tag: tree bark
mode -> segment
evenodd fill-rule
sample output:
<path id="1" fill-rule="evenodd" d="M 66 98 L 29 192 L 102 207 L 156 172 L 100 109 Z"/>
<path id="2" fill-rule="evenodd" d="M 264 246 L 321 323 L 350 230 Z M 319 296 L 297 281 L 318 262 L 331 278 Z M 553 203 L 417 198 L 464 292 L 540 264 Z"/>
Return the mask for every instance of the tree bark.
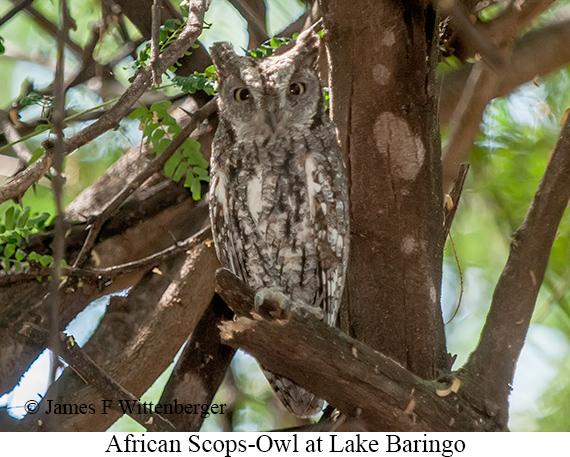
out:
<path id="1" fill-rule="evenodd" d="M 386 354 L 425 379 L 433 379 L 438 371 L 446 369 L 446 352 L 440 301 L 443 244 L 442 237 L 441 155 L 437 109 L 438 90 L 435 81 L 435 70 L 438 58 L 437 16 L 428 2 L 360 1 L 357 8 L 353 0 L 320 0 L 331 72 L 330 77 L 332 117 L 338 128 L 340 142 L 345 154 L 349 173 L 351 212 L 351 255 L 346 287 L 348 323 L 341 323 L 355 338 Z"/>

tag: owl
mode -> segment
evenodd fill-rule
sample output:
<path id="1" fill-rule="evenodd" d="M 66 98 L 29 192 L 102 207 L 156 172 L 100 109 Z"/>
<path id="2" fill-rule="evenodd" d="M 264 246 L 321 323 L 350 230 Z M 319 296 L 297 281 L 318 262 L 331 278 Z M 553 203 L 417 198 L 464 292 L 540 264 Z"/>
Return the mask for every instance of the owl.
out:
<path id="1" fill-rule="evenodd" d="M 262 60 L 237 55 L 228 43 L 215 43 L 210 50 L 216 68 L 219 90 L 219 124 L 214 139 L 211 159 L 210 216 L 215 247 L 220 263 L 257 291 L 256 304 L 268 297 L 276 299 L 284 306 L 300 306 L 321 316 L 328 325 L 336 325 L 346 272 L 349 244 L 349 210 L 347 176 L 341 151 L 336 138 L 334 125 L 326 113 L 317 68 L 320 37 L 310 31 L 299 35 L 294 47 L 281 55 L 268 57 Z M 305 418 L 322 410 L 322 401 L 287 379 L 266 372 L 269 381 L 284 405 L 297 416 Z"/>

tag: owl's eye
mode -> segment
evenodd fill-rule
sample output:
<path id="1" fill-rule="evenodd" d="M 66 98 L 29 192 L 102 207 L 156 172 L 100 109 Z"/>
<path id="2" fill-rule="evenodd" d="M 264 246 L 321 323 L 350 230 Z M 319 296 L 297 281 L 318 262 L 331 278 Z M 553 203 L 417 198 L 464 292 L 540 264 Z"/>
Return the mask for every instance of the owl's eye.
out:
<path id="1" fill-rule="evenodd" d="M 249 90 L 246 88 L 239 88 L 241 89 L 236 89 L 234 92 L 234 97 L 236 101 L 241 102 L 245 101 L 249 99 L 251 95 Z"/>
<path id="2" fill-rule="evenodd" d="M 292 95 L 296 96 L 301 95 L 305 93 L 305 84 L 301 83 L 292 83 L 289 87 L 289 93 Z"/>

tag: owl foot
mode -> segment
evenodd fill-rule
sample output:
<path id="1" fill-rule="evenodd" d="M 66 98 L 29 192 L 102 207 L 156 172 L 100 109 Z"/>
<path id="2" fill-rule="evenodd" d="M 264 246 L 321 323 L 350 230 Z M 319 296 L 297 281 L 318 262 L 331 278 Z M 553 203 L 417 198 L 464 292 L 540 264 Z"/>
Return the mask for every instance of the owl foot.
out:
<path id="1" fill-rule="evenodd" d="M 268 315 L 274 318 L 287 318 L 290 312 L 294 312 L 302 316 L 312 315 L 321 321 L 324 317 L 323 311 L 320 308 L 294 302 L 277 288 L 263 288 L 256 293 L 254 303 L 254 309 L 259 313 L 263 315 Z"/>

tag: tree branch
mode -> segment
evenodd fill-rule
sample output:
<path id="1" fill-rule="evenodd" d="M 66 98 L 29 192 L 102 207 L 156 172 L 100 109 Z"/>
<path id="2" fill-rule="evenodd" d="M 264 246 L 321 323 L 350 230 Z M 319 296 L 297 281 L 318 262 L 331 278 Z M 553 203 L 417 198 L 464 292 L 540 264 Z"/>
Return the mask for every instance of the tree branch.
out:
<path id="1" fill-rule="evenodd" d="M 477 348 L 471 355 L 467 364 L 460 372 L 469 381 L 468 392 L 474 403 L 489 414 L 496 415 L 500 423 L 506 425 L 508 417 L 508 401 L 517 361 L 525 340 L 535 306 L 537 296 L 542 283 L 550 254 L 560 221 L 570 199 L 570 117 L 566 121 L 532 203 L 520 228 L 514 235 L 508 260 L 494 292 L 491 308 Z"/>
<path id="2" fill-rule="evenodd" d="M 469 168 L 469 164 L 464 163 L 459 167 L 459 171 L 449 194 L 446 196 L 444 208 L 444 218 L 443 239 L 445 243 L 455 216 L 459 203 L 463 188 Z M 447 199 L 449 196 L 449 202 Z"/>
<path id="3" fill-rule="evenodd" d="M 149 89 L 152 79 L 152 70 L 148 67 L 143 67 L 135 75 L 132 83 L 119 99 L 117 103 L 98 120 L 64 141 L 65 152 L 67 155 L 110 129 L 118 127 L 120 120 L 128 114 L 133 104 Z M 203 18 L 205 10 L 205 0 L 192 0 L 190 4 L 188 21 L 178 37 L 161 55 L 157 67 L 158 71 L 162 73 L 175 64 L 178 59 L 196 40 L 202 29 Z M 47 171 L 46 161 L 39 160 L 27 168 L 29 174 L 20 177 L 17 183 L 12 180 L 0 189 L 0 203 L 10 199 L 17 199 L 41 176 Z M 43 143 L 46 150 L 46 156 L 51 157 L 51 150 L 53 143 Z"/>
<path id="4" fill-rule="evenodd" d="M 468 405 L 455 388 L 440 382 L 422 380 L 391 359 L 310 316 L 302 317 L 292 312 L 287 318 L 273 319 L 270 312 L 261 311 L 267 318 L 251 312 L 254 298 L 254 291 L 228 271 L 217 270 L 216 277 L 218 284 L 217 291 L 231 308 L 241 317 L 236 321 L 227 321 L 220 326 L 223 342 L 235 348 L 241 348 L 253 356 L 270 371 L 288 378 L 336 406 L 344 414 L 356 418 L 370 431 L 394 430 L 412 431 L 497 430 L 496 423 L 491 419 L 481 416 Z"/>
<path id="5" fill-rule="evenodd" d="M 227 370 L 235 352 L 235 349 L 221 342 L 218 327 L 222 321 L 233 319 L 233 312 L 229 309 L 220 296 L 216 294 L 211 303 L 192 332 L 190 339 L 187 343 L 165 387 L 159 402 L 166 404 L 171 403 L 175 400 L 185 404 L 210 404 L 223 381 Z M 198 431 L 205 419 L 200 415 L 181 414 L 171 418 L 178 430 L 188 432 Z"/>
<path id="6" fill-rule="evenodd" d="M 513 48 L 511 59 L 503 69 L 497 75 L 499 82 L 497 86 L 491 94 L 489 101 L 494 97 L 507 95 L 520 85 L 531 80 L 537 76 L 545 75 L 570 62 L 570 21 L 557 22 L 529 32 L 516 42 Z M 473 65 L 464 65 L 462 68 L 444 75 L 441 97 L 440 110 L 440 120 L 442 124 L 448 124 L 452 118 L 455 109 L 462 94 Z"/>

